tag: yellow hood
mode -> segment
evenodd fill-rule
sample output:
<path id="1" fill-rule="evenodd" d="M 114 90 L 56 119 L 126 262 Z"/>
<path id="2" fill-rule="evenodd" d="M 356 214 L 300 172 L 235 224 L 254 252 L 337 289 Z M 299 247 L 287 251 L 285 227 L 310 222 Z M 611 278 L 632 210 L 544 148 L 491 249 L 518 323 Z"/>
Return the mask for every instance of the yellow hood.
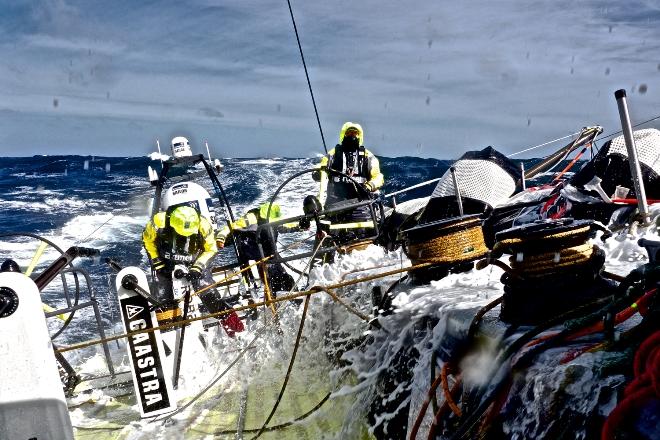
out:
<path id="1" fill-rule="evenodd" d="M 359 132 L 359 145 L 362 146 L 364 145 L 364 133 L 362 128 L 360 124 L 351 122 L 350 121 L 345 123 L 344 123 L 341 129 L 339 137 L 339 144 L 341 144 L 345 135 L 345 133 L 348 129 L 352 127 L 358 130 Z"/>

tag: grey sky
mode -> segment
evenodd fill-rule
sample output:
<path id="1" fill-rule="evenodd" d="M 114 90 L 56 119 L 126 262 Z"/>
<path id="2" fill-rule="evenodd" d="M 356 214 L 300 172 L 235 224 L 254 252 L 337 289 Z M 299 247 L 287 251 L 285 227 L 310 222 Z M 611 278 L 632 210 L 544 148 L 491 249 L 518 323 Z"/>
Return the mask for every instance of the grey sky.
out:
<path id="1" fill-rule="evenodd" d="M 413 2 L 373 0 L 292 0 L 293 6 L 328 148 L 336 143 L 339 127 L 347 119 L 364 124 L 366 145 L 379 155 L 454 158 L 466 150 L 492 145 L 506 154 L 574 132 L 586 125 L 603 124 L 606 134 L 620 129 L 613 91 L 626 88 L 634 122 L 660 115 L 660 0 L 600 1 L 429 0 Z M 79 0 L 0 1 L 0 156 L 47 154 L 143 155 L 153 150 L 156 137 L 166 146 L 173 135 L 188 135 L 197 151 L 205 139 L 219 156 L 312 156 L 323 149 L 285 0 L 112 1 L 96 2 Z"/>

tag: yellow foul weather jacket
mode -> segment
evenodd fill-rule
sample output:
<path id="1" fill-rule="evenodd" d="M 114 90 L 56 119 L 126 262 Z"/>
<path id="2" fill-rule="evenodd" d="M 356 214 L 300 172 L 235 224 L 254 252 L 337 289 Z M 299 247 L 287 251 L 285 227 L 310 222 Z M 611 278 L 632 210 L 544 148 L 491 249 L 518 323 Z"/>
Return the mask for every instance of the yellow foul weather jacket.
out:
<path id="1" fill-rule="evenodd" d="M 196 266 L 201 269 L 205 268 L 208 263 L 217 252 L 217 248 L 212 226 L 209 220 L 204 217 L 200 218 L 199 232 L 188 237 L 178 235 L 167 223 L 166 212 L 158 212 L 146 226 L 142 236 L 144 246 L 151 260 L 158 258 L 165 260 L 172 267 L 176 264 L 184 264 L 188 266 Z"/>
<path id="2" fill-rule="evenodd" d="M 347 122 L 341 128 L 338 144 L 325 155 L 317 166 L 321 169 L 319 199 L 322 205 L 340 202 L 344 200 L 358 197 L 359 191 L 355 186 L 354 182 L 342 176 L 329 174 L 326 169 L 337 170 L 352 177 L 354 181 L 364 185 L 370 191 L 376 191 L 384 185 L 384 178 L 381 172 L 378 159 L 368 150 L 364 146 L 364 133 L 359 123 Z M 345 133 L 350 128 L 355 128 L 359 133 L 359 148 L 354 152 L 344 151 L 342 144 Z"/>

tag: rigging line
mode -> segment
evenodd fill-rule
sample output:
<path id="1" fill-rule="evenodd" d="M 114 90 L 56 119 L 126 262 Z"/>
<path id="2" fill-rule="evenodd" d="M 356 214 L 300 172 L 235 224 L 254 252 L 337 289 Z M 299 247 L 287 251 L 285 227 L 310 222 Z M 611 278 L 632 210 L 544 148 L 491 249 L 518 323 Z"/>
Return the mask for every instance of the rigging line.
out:
<path id="1" fill-rule="evenodd" d="M 319 409 L 331 396 L 333 392 L 329 392 L 311 409 L 302 415 L 297 417 L 294 419 L 284 423 L 277 425 L 268 427 L 263 430 L 263 432 L 267 432 L 271 431 L 278 430 L 288 427 L 300 421 L 305 419 Z M 226 435 L 236 433 L 232 430 L 223 430 L 214 432 L 214 435 Z M 258 432 L 261 429 L 255 428 L 250 429 L 244 429 L 243 432 L 248 433 Z"/>
<path id="2" fill-rule="evenodd" d="M 552 143 L 572 137 L 581 133 L 581 131 L 563 137 L 534 146 L 511 154 L 506 157 L 510 157 L 509 158 L 528 151 L 533 150 Z M 596 137 L 594 140 L 608 139 L 622 132 L 622 130 L 617 131 L 607 135 Z M 645 121 L 643 121 L 632 126 L 634 128 L 647 123 L 660 119 L 660 115 L 652 118 Z"/>
<path id="3" fill-rule="evenodd" d="M 632 126 L 634 128 L 647 123 L 660 119 L 660 115 L 657 116 L 642 122 L 636 124 Z M 607 139 L 612 137 L 620 133 L 622 133 L 622 130 L 620 130 L 604 136 L 598 137 L 595 139 Z"/>
<path id="4" fill-rule="evenodd" d="M 227 367 L 202 390 L 199 393 L 183 406 L 169 413 L 158 416 L 148 421 L 150 423 L 163 420 L 167 420 L 186 409 L 212 388 L 245 354 L 249 350 L 254 348 L 254 343 L 265 333 L 269 326 L 264 326 L 256 332 L 255 336 L 250 342 Z M 311 262 L 320 248 L 326 237 L 323 237 L 318 246 L 315 253 L 310 259 Z M 259 430 L 253 430 L 254 432 L 259 431 L 257 437 L 262 433 L 260 432 L 270 430 L 265 426 L 268 422 Z M 322 401 L 312 411 L 321 406 L 330 395 L 330 392 Z M 308 295 L 305 304 L 305 309 L 306 309 L 309 301 L 309 297 Z M 288 303 L 282 308 L 285 309 L 293 303 Z M 304 325 L 304 314 L 300 325 Z M 292 358 L 295 359 L 295 350 Z M 299 345 L 299 340 L 295 343 Z M 284 388 L 287 386 L 285 382 Z M 284 390 L 282 388 L 282 394 Z"/>
<path id="5" fill-rule="evenodd" d="M 81 239 L 74 243 L 77 245 L 81 243 L 86 241 L 98 231 L 103 227 L 111 220 L 114 218 L 114 214 L 111 214 L 109 218 L 103 223 L 99 226 L 93 231 L 85 237 Z"/>
<path id="6" fill-rule="evenodd" d="M 154 417 L 154 418 L 148 421 L 149 423 L 164 420 L 170 419 L 170 418 L 186 409 L 207 392 L 245 355 L 247 351 L 255 347 L 253 344 L 268 330 L 268 326 L 264 326 L 256 332 L 255 336 L 245 348 L 241 350 L 235 359 L 215 378 L 202 390 L 199 393 L 183 406 L 169 413 Z M 287 303 L 283 308 L 284 309 L 291 305 L 291 303 Z M 319 243 L 322 244 L 322 243 L 325 238 Z M 311 262 L 314 256 L 311 257 Z M 317 250 L 320 248 L 320 244 Z M 326 398 L 330 396 L 330 393 Z M 264 429 L 268 431 L 268 428 Z"/>
<path id="7" fill-rule="evenodd" d="M 266 301 L 261 301 L 246 305 L 227 309 L 222 311 L 211 313 L 188 319 L 184 321 L 177 321 L 149 328 L 132 331 L 124 334 L 115 335 L 101 339 L 75 344 L 58 348 L 57 352 L 65 352 L 75 350 L 102 343 L 130 337 L 138 334 L 179 327 L 188 323 L 210 318 L 217 318 L 228 314 L 234 312 L 257 308 L 266 305 L 288 301 L 319 293 L 323 291 L 322 289 L 335 289 L 358 284 L 402 273 L 403 272 L 430 267 L 441 261 L 437 258 L 433 258 L 421 263 L 392 270 L 383 272 L 379 274 L 364 276 L 365 277 L 340 282 L 322 286 L 313 286 L 307 290 Z"/>
<path id="8" fill-rule="evenodd" d="M 506 156 L 510 158 L 516 155 L 532 150 L 539 148 L 543 146 L 551 144 L 577 135 L 581 133 L 582 131 L 581 129 L 581 131 L 558 138 L 538 145 L 519 151 Z"/>
<path id="9" fill-rule="evenodd" d="M 268 424 L 277 410 L 286 389 L 297 353 L 308 310 L 309 304 L 311 297 L 306 295 L 303 310 L 292 355 L 288 366 L 286 375 L 278 396 L 276 401 L 267 418 L 252 440 L 258 439 L 262 434 L 264 432 L 268 430 Z M 312 264 L 316 255 L 321 248 L 328 235 L 324 235 L 320 240 L 313 254 L 310 258 L 307 267 L 303 271 L 303 274 L 307 269 L 308 266 L 311 269 Z M 298 280 L 299 282 L 302 277 L 302 273 Z M 287 306 L 291 304 L 290 302 Z"/>
<path id="10" fill-rule="evenodd" d="M 256 334 L 254 338 L 250 342 L 224 370 L 196 395 L 192 399 L 182 406 L 171 412 L 161 416 L 157 416 L 150 420 L 148 420 L 148 423 L 158 422 L 158 421 L 171 419 L 175 415 L 180 413 L 186 409 L 194 403 L 214 386 L 219 380 L 223 378 L 240 359 L 244 356 L 246 352 L 253 348 L 253 344 L 264 334 L 268 327 L 262 327 Z"/>
<path id="11" fill-rule="evenodd" d="M 293 351 L 287 370 L 284 381 L 281 388 L 276 401 L 267 418 L 258 432 L 251 440 L 255 440 L 259 438 L 267 427 L 272 418 L 276 412 L 286 389 L 300 344 L 300 342 L 307 314 L 310 300 L 310 295 L 305 298 L 304 306 L 295 342 Z"/>
<path id="12" fill-rule="evenodd" d="M 290 0 L 287 0 L 287 2 L 294 29 L 295 34 L 301 57 L 307 81 L 313 105 L 324 148 L 326 155 L 328 152 L 323 132 L 318 113 L 317 107 L 314 96 L 309 76 L 300 41 L 298 32 L 291 5 Z"/>

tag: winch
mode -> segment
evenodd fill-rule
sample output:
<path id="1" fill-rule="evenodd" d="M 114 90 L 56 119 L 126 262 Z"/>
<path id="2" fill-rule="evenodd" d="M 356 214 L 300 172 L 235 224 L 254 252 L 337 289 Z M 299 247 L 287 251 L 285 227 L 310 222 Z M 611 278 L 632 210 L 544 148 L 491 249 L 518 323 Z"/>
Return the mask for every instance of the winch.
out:
<path id="1" fill-rule="evenodd" d="M 506 270 L 501 279 L 505 291 L 502 302 L 500 319 L 508 323 L 524 325 L 535 325 L 612 293 L 613 285 L 600 276 L 605 259 L 605 253 L 597 246 L 588 242 L 594 237 L 597 230 L 606 230 L 605 227 L 594 221 L 565 218 L 556 220 L 541 221 L 503 231 L 496 234 L 496 241 L 490 259 L 497 258 L 504 254 L 511 255 L 509 262 L 510 267 L 503 264 L 497 264 Z"/>
<path id="2" fill-rule="evenodd" d="M 426 283 L 432 280 L 442 278 L 452 271 L 462 271 L 471 269 L 475 260 L 484 256 L 488 251 L 484 241 L 482 229 L 482 221 L 478 215 L 470 215 L 440 220 L 416 226 L 401 232 L 405 243 L 404 251 L 414 265 L 430 262 L 432 266 L 410 271 L 411 280 L 415 283 Z"/>

